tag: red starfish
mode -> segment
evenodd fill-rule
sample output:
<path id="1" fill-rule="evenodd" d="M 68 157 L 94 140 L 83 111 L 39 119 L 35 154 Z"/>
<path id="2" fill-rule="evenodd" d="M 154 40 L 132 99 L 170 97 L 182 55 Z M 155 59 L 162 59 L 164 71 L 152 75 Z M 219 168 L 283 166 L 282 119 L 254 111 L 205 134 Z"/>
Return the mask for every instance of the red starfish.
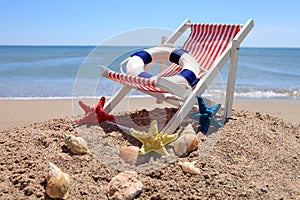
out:
<path id="1" fill-rule="evenodd" d="M 85 113 L 83 117 L 80 119 L 75 120 L 75 123 L 79 125 L 86 124 L 97 125 L 103 121 L 107 120 L 112 121 L 116 120 L 115 119 L 113 115 L 106 113 L 105 112 L 103 108 L 104 105 L 106 100 L 104 96 L 102 96 L 99 101 L 97 105 L 94 108 L 87 105 L 82 101 L 79 101 L 80 108 L 81 107 L 84 111 Z"/>

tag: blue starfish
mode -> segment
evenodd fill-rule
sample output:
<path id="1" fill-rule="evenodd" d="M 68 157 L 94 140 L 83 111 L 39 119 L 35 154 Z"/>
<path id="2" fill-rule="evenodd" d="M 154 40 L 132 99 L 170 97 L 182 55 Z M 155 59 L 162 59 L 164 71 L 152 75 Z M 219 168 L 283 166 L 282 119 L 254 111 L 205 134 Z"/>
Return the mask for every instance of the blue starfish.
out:
<path id="1" fill-rule="evenodd" d="M 225 126 L 220 122 L 217 120 L 216 115 L 221 106 L 221 104 L 217 104 L 211 107 L 207 107 L 207 106 L 204 101 L 201 97 L 197 97 L 198 101 L 199 108 L 199 112 L 190 114 L 189 116 L 191 119 L 198 120 L 200 125 L 201 125 L 201 130 L 203 133 L 207 133 L 210 126 L 221 127 Z"/>

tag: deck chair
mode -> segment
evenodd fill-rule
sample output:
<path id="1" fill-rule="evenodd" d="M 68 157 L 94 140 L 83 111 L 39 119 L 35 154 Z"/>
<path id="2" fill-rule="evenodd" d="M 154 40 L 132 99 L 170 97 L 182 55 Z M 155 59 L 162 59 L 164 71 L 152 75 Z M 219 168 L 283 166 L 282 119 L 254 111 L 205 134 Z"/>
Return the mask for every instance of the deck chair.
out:
<path id="1" fill-rule="evenodd" d="M 202 95 L 205 91 L 207 87 L 230 58 L 229 72 L 228 76 L 224 115 L 225 119 L 230 118 L 232 114 L 232 108 L 238 60 L 239 47 L 241 43 L 254 26 L 253 20 L 249 19 L 244 25 L 240 24 L 222 24 L 200 23 L 191 23 L 189 19 L 186 19 L 172 35 L 166 39 L 164 43 L 173 44 L 179 39 L 186 30 L 190 29 L 190 33 L 182 48 L 194 56 L 195 59 L 201 67 L 199 75 L 200 81 L 190 90 L 181 87 L 171 82 L 164 79 L 164 77 L 171 76 L 181 71 L 181 66 L 173 63 L 164 70 L 159 73 L 158 77 L 155 81 L 145 78 L 112 71 L 103 66 L 101 72 L 102 76 L 123 84 L 122 88 L 108 101 L 104 109 L 108 114 L 119 103 L 121 99 L 125 97 L 131 89 L 135 88 L 160 100 L 180 107 L 171 119 L 161 131 L 162 133 L 171 134 L 176 130 L 183 120 L 188 114 L 197 101 L 196 97 Z M 172 95 L 167 94 L 172 93 Z"/>

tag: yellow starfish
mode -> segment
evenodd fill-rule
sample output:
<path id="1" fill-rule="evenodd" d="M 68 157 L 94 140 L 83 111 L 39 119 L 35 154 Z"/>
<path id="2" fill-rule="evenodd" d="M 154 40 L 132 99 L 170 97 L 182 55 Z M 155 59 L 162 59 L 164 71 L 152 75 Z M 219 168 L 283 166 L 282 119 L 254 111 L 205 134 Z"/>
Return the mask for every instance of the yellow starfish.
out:
<path id="1" fill-rule="evenodd" d="M 171 135 L 159 133 L 158 130 L 157 121 L 153 120 L 151 123 L 150 127 L 148 132 L 144 132 L 137 131 L 132 128 L 130 130 L 131 135 L 137 139 L 142 143 L 142 147 L 140 148 L 139 153 L 144 154 L 146 154 L 152 151 L 154 151 L 164 156 L 168 156 L 169 154 L 164 146 L 171 142 L 177 139 L 178 135 L 177 133 Z"/>

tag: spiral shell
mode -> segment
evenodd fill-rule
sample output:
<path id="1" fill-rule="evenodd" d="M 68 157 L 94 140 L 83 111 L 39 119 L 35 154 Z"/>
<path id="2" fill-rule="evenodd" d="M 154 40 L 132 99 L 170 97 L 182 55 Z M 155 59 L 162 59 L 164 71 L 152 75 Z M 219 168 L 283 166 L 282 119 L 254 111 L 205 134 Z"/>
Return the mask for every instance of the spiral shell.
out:
<path id="1" fill-rule="evenodd" d="M 174 143 L 174 152 L 180 157 L 188 155 L 190 153 L 198 148 L 199 140 L 197 136 L 197 135 L 191 133 L 187 133 L 180 136 Z"/>
<path id="2" fill-rule="evenodd" d="M 66 199 L 68 196 L 68 191 L 70 184 L 70 179 L 69 175 L 61 171 L 61 169 L 57 167 L 57 166 L 50 162 L 49 163 L 49 171 L 47 179 L 46 193 L 47 193 L 49 197 L 54 198 L 59 198 Z"/>
<path id="3" fill-rule="evenodd" d="M 188 134 L 196 134 L 196 133 L 191 123 L 189 124 L 182 130 L 181 135 Z"/>
<path id="4" fill-rule="evenodd" d="M 68 135 L 66 134 L 65 142 L 68 146 L 73 154 L 84 154 L 89 153 L 88 147 L 86 141 L 81 137 L 77 137 L 72 135 Z"/>

